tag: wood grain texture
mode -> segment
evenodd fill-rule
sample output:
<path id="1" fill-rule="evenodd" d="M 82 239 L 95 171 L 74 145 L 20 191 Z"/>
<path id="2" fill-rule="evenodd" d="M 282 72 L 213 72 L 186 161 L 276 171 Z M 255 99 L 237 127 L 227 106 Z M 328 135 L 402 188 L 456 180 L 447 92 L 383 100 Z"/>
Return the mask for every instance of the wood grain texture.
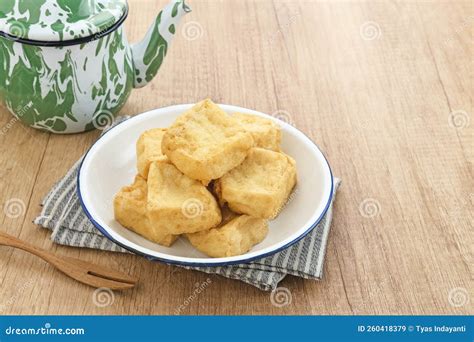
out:
<path id="1" fill-rule="evenodd" d="M 100 266 L 90 262 L 86 262 L 82 260 L 69 257 L 56 255 L 44 249 L 39 248 L 27 242 L 10 235 L 4 232 L 0 231 L 0 245 L 19 249 L 41 258 L 60 271 L 72 278 L 84 284 L 97 288 L 107 288 L 111 290 L 128 290 L 135 286 L 138 280 L 122 272 L 118 272 L 112 268 Z"/>
<path id="2" fill-rule="evenodd" d="M 178 309 L 186 314 L 474 314 L 473 160 L 474 142 L 472 109 L 473 71 L 472 57 L 473 9 L 471 1 L 351 1 L 343 2 L 247 0 L 243 1 L 189 0 L 194 11 L 185 18 L 157 79 L 145 88 L 134 91 L 122 114 L 133 114 L 168 105 L 195 102 L 209 96 L 217 102 L 232 104 L 286 117 L 318 144 L 330 161 L 334 174 L 343 180 L 337 199 L 322 281 L 310 281 L 289 276 L 280 284 L 291 291 L 292 303 L 281 308 L 271 305 L 270 294 L 239 282 L 148 261 L 137 256 L 52 245 L 48 232 L 31 223 L 40 210 L 39 203 L 48 190 L 96 139 L 98 132 L 66 136 L 50 135 L 11 122 L 12 116 L 4 109 L 0 109 L 0 127 L 4 127 L 0 136 L 0 203 L 4 205 L 16 198 L 24 203 L 24 213 L 15 219 L 0 212 L 0 229 L 60 255 L 74 257 L 127 272 L 140 278 L 139 286 L 129 292 L 115 293 L 112 304 L 101 308 L 93 302 L 93 289 L 69 279 L 42 261 L 21 251 L 0 246 L 0 309 L 7 314 L 175 314 Z M 137 42 L 165 1 L 130 0 L 130 13 L 126 26 L 129 39 Z M 199 295 L 193 296 L 195 286 L 209 279 L 211 283 Z M 198 28 L 197 36 L 183 32 L 184 28 Z M 468 302 L 457 302 L 464 295 Z"/>

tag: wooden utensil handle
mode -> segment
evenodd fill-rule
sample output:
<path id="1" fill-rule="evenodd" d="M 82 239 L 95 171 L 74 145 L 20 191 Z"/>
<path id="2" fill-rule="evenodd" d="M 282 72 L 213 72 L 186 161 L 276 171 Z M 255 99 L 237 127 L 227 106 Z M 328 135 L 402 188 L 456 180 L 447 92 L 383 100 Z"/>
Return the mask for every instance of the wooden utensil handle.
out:
<path id="1" fill-rule="evenodd" d="M 8 246 L 18 248 L 35 255 L 50 263 L 56 264 L 59 259 L 57 257 L 42 249 L 34 246 L 28 243 L 6 233 L 0 231 L 0 245 Z"/>

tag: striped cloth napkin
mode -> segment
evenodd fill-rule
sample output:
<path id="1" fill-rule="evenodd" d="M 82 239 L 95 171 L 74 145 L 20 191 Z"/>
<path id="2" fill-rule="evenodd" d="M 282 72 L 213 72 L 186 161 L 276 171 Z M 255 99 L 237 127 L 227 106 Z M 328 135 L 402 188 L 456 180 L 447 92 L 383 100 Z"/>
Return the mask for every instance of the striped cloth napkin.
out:
<path id="1" fill-rule="evenodd" d="M 218 267 L 192 267 L 184 266 L 184 268 L 197 270 L 211 274 L 217 274 L 225 277 L 239 280 L 267 291 L 276 289 L 280 281 L 288 274 L 308 279 L 321 279 L 327 241 L 332 218 L 333 203 L 332 202 L 326 214 L 317 226 L 310 233 L 297 243 L 278 253 L 246 264 Z M 88 219 L 83 211 L 78 197 L 76 179 L 81 159 L 72 166 L 72 167 L 62 179 L 56 183 L 43 200 L 41 213 L 33 222 L 52 231 L 51 238 L 53 242 L 67 246 L 82 247 L 119 252 L 128 252 L 105 237 Z M 336 178 L 334 182 L 334 195 L 340 183 L 340 180 Z M 129 117 L 123 117 L 116 120 L 111 127 Z"/>

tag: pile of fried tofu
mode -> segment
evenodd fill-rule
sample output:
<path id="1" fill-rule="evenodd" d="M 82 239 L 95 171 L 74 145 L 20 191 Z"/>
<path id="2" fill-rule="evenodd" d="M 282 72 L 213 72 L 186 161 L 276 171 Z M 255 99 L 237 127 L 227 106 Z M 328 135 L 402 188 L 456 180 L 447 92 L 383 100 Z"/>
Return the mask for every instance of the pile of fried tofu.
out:
<path id="1" fill-rule="evenodd" d="M 265 238 L 268 232 L 268 220 L 273 219 L 280 213 L 296 183 L 296 162 L 280 150 L 281 133 L 280 128 L 275 122 L 258 116 L 236 113 L 229 115 L 208 99 L 198 103 L 180 116 L 169 128 L 154 128 L 144 132 L 136 143 L 138 173 L 132 185 L 123 187 L 114 198 L 115 219 L 123 226 L 158 244 L 169 247 L 181 236 L 186 237 L 195 248 L 211 257 L 226 257 L 244 254 Z"/>

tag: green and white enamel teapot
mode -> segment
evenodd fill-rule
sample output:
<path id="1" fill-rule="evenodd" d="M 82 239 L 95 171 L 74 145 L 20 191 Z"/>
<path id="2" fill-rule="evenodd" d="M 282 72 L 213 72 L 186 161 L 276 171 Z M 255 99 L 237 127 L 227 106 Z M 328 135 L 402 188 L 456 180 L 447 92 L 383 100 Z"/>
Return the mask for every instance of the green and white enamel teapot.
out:
<path id="1" fill-rule="evenodd" d="M 191 9 L 181 0 L 175 0 L 161 11 L 141 42 L 130 46 L 122 25 L 128 14 L 127 0 L 0 0 L 0 102 L 18 119 L 32 127 L 56 133 L 75 133 L 103 127 L 113 121 L 115 115 L 125 103 L 132 89 L 144 86 L 155 76 L 163 61 L 180 18 Z"/>

